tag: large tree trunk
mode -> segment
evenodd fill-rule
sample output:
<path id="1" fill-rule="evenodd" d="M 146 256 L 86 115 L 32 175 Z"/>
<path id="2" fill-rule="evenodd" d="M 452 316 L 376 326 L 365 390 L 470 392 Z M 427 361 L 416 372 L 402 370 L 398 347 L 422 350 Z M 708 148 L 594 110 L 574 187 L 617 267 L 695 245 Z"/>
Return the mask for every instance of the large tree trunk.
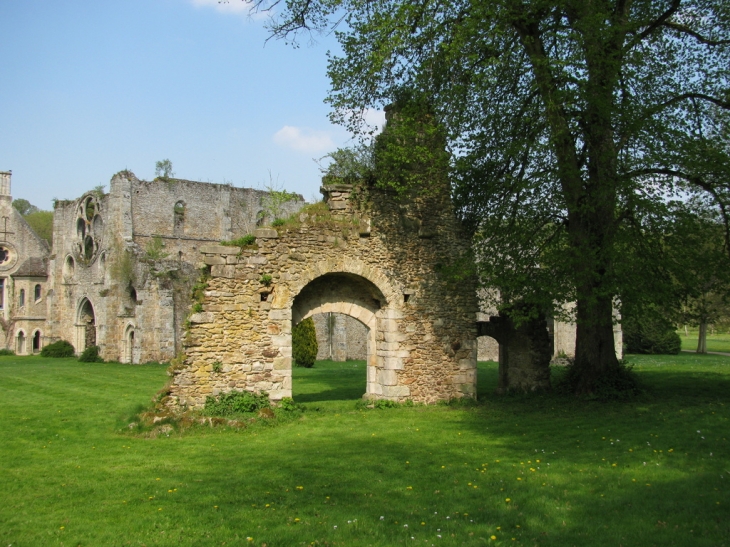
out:
<path id="1" fill-rule="evenodd" d="M 611 298 L 601 297 L 593 299 L 589 298 L 577 299 L 577 318 L 575 366 L 579 376 L 576 392 L 580 394 L 592 393 L 597 379 L 618 369 L 619 363 L 615 350 L 613 322 L 613 304 Z"/>
<path id="2" fill-rule="evenodd" d="M 706 336 L 707 338 L 707 323 L 702 320 L 699 324 L 699 331 L 698 340 L 697 353 L 703 354 L 707 354 Z"/>

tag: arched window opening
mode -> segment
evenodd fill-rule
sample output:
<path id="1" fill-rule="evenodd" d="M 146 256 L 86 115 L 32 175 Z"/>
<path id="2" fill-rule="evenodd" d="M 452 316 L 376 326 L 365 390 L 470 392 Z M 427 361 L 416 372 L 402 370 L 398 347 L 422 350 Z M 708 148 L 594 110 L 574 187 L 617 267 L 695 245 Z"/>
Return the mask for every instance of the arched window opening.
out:
<path id="1" fill-rule="evenodd" d="M 22 355 L 26 353 L 26 341 L 25 334 L 22 330 L 19 331 L 17 336 L 16 353 Z"/>
<path id="2" fill-rule="evenodd" d="M 64 262 L 63 271 L 64 282 L 69 282 L 73 278 L 75 271 L 75 262 L 72 256 L 69 255 Z"/>
<path id="3" fill-rule="evenodd" d="M 37 303 L 42 297 L 42 288 L 40 284 L 36 284 L 34 288 L 34 299 Z"/>
<path id="4" fill-rule="evenodd" d="M 24 307 L 25 303 L 25 291 L 24 289 L 20 289 L 19 296 L 19 307 Z"/>
<path id="5" fill-rule="evenodd" d="M 95 314 L 94 309 L 91 303 L 88 299 L 84 298 L 81 303 L 78 310 L 76 328 L 76 348 L 78 352 L 82 352 L 88 347 L 96 345 L 96 331 Z"/>
<path id="6" fill-rule="evenodd" d="M 32 353 L 36 353 L 40 352 L 41 346 L 41 335 L 40 331 L 36 330 L 33 336 L 32 343 Z"/>
<path id="7" fill-rule="evenodd" d="M 184 224 L 186 208 L 185 204 L 182 200 L 177 202 L 174 206 L 174 235 L 178 237 L 184 235 Z"/>
<path id="8" fill-rule="evenodd" d="M 135 329 L 133 325 L 129 325 L 126 330 L 124 339 L 123 356 L 123 362 L 132 364 L 136 364 L 138 360 L 137 352 L 135 344 Z"/>

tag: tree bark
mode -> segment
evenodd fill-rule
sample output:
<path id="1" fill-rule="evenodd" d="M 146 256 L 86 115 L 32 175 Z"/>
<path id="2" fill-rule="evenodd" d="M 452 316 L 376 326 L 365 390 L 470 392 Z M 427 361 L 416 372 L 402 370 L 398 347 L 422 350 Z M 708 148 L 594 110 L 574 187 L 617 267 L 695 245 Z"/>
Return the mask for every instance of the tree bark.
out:
<path id="1" fill-rule="evenodd" d="M 703 354 L 707 354 L 706 338 L 707 334 L 707 322 L 701 321 L 699 325 L 699 331 L 698 340 L 697 353 Z"/>
<path id="2" fill-rule="evenodd" d="M 596 381 L 601 377 L 618 369 L 619 365 L 615 350 L 613 323 L 613 306 L 612 299 L 608 297 L 597 298 L 579 298 L 577 302 L 576 350 L 575 365 L 580 379 L 576 388 L 576 394 L 588 394 L 594 391 Z"/>

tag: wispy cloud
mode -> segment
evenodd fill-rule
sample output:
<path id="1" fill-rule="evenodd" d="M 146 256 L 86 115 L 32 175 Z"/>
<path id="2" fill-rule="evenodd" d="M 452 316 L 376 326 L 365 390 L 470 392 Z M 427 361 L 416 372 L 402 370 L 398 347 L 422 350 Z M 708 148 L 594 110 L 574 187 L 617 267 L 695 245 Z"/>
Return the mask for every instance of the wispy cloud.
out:
<path id="1" fill-rule="evenodd" d="M 264 12 L 260 12 L 252 11 L 253 4 L 252 0 L 189 0 L 192 5 L 203 8 L 212 8 L 219 12 L 228 14 L 241 15 L 257 19 L 263 18 L 268 15 Z"/>
<path id="2" fill-rule="evenodd" d="M 273 135 L 273 139 L 276 144 L 299 151 L 314 153 L 319 153 L 331 150 L 336 146 L 328 132 L 304 127 L 287 126 L 283 127 Z"/>

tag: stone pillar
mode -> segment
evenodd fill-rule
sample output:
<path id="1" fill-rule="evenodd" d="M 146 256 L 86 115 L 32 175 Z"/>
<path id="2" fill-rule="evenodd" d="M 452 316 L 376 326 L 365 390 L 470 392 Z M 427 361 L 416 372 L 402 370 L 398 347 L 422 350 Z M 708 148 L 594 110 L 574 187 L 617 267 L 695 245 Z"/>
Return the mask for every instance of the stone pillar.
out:
<path id="1" fill-rule="evenodd" d="M 478 334 L 494 337 L 499 343 L 499 376 L 497 393 L 504 393 L 510 391 L 533 391 L 550 389 L 550 371 L 549 366 L 552 355 L 552 346 L 544 316 L 528 321 L 516 326 L 510 317 L 501 311 L 499 316 L 492 316 L 488 322 L 478 322 Z"/>

